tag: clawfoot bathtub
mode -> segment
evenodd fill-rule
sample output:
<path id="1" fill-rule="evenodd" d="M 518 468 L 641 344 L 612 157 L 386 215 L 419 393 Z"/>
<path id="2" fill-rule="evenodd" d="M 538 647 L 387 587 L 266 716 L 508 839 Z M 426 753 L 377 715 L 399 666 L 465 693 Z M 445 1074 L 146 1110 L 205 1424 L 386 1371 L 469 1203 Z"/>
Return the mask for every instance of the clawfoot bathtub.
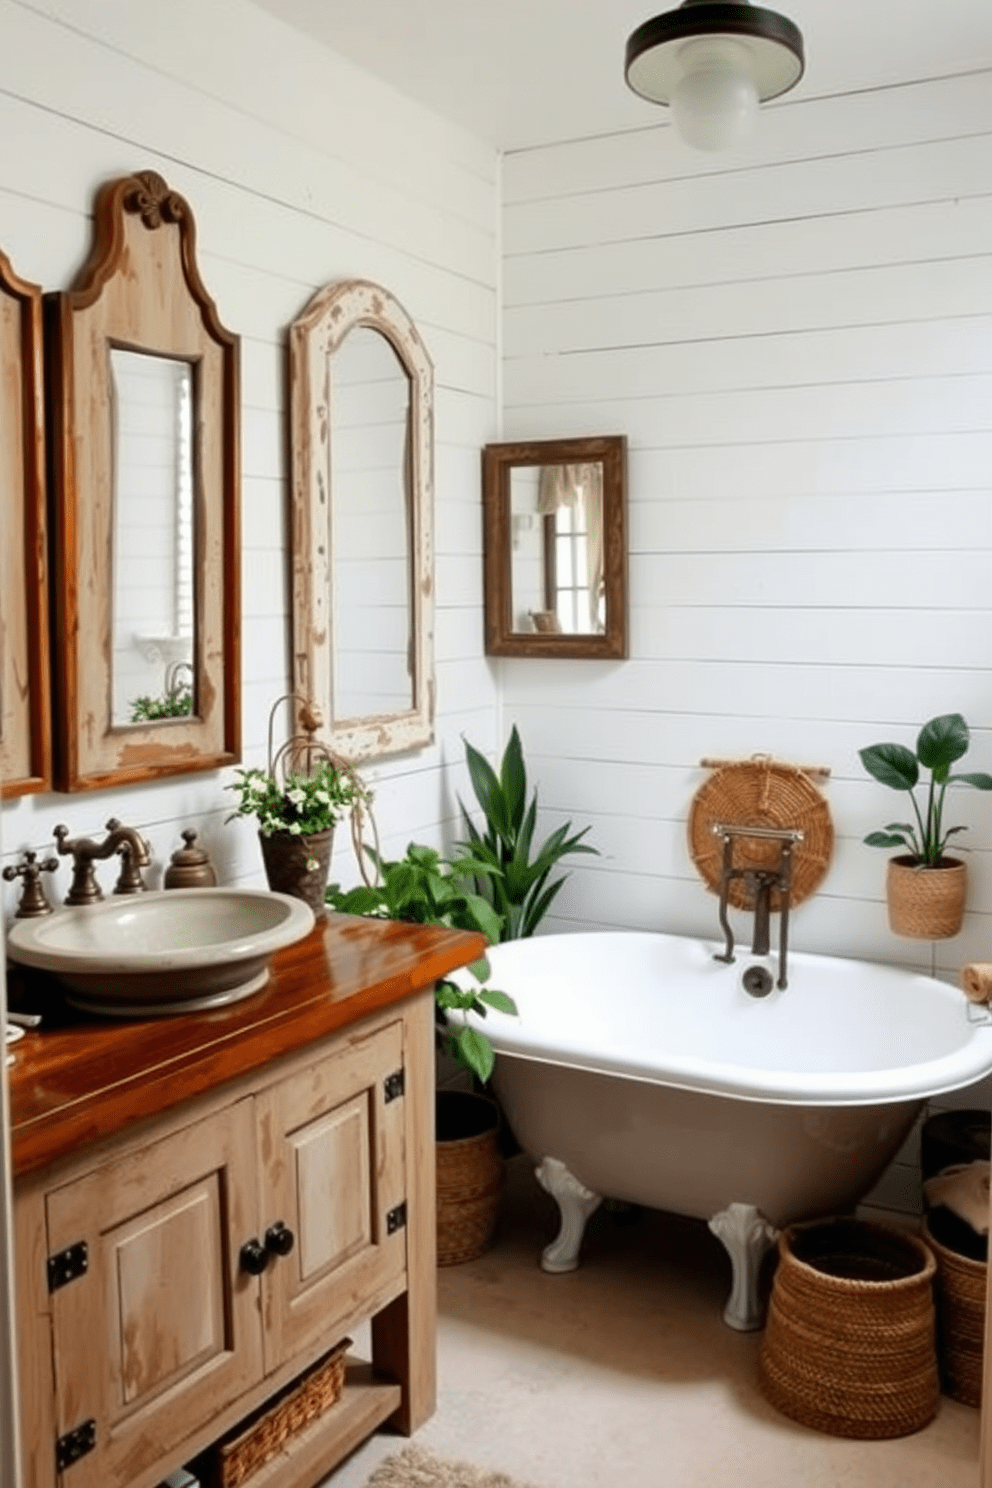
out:
<path id="1" fill-rule="evenodd" d="M 926 1099 L 970 1084 L 992 1070 L 992 1028 L 972 1023 L 964 996 L 949 984 L 889 967 L 800 953 L 790 959 L 789 987 L 757 1001 L 742 990 L 742 974 L 756 959 L 743 954 L 733 966 L 714 960 L 715 945 L 663 934 L 603 932 L 542 937 L 499 945 L 490 950 L 491 984 L 515 997 L 519 1018 L 490 1012 L 482 1025 L 498 1053 L 494 1084 L 516 1138 L 538 1166 L 538 1178 L 558 1202 L 562 1227 L 541 1261 L 549 1272 L 575 1268 L 586 1221 L 603 1196 L 706 1219 L 730 1254 L 734 1281 L 724 1320 L 737 1329 L 761 1327 L 763 1315 L 757 1282 L 762 1259 L 784 1224 L 851 1208 L 869 1191 L 904 1141 Z"/>

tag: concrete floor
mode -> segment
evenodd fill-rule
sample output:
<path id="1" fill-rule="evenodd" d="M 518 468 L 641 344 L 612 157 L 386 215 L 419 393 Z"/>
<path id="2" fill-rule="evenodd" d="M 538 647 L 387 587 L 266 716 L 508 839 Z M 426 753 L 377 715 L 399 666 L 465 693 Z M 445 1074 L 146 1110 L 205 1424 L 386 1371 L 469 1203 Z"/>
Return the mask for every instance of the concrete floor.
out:
<path id="1" fill-rule="evenodd" d="M 548 1276 L 536 1265 L 541 1248 L 556 1232 L 555 1207 L 535 1182 L 525 1158 L 513 1160 L 496 1243 L 480 1260 L 439 1270 L 439 1399 L 437 1412 L 414 1439 L 437 1453 L 502 1470 L 540 1488 L 878 1488 L 976 1488 L 979 1412 L 944 1398 L 933 1424 L 909 1438 L 873 1443 L 845 1441 L 798 1426 L 771 1409 L 757 1390 L 756 1360 L 760 1334 L 734 1334 L 720 1319 L 730 1284 L 729 1260 L 703 1223 L 649 1212 L 625 1215 L 602 1209 L 589 1222 L 580 1269 L 566 1276 Z M 380 1459 L 403 1446 L 403 1439 L 379 1434 L 329 1477 L 324 1488 L 360 1488 Z"/>

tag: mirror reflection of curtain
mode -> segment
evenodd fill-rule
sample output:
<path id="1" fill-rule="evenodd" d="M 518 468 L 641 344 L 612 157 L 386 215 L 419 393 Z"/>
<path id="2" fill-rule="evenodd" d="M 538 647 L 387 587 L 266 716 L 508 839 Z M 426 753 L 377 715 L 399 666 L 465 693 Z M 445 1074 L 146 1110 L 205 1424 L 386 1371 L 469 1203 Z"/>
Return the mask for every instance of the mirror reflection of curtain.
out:
<path id="1" fill-rule="evenodd" d="M 549 465 L 540 468 L 538 511 L 541 516 L 555 516 L 560 509 L 581 509 L 585 519 L 586 586 L 588 593 L 588 629 L 594 633 L 604 629 L 602 607 L 604 591 L 603 490 L 603 466 L 597 463 Z"/>

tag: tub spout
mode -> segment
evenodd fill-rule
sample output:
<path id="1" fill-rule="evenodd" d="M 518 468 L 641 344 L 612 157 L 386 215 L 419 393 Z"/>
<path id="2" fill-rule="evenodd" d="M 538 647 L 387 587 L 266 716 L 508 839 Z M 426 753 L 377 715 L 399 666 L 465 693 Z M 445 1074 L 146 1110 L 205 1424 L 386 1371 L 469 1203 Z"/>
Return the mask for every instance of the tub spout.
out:
<path id="1" fill-rule="evenodd" d="M 752 942 L 752 954 L 756 956 L 768 956 L 770 949 L 770 919 L 772 890 L 779 885 L 780 874 L 761 871 L 757 871 L 751 874 L 744 875 L 754 895 L 754 922 Z"/>
<path id="2" fill-rule="evenodd" d="M 771 892 L 777 889 L 779 896 L 780 931 L 779 976 L 776 984 L 780 990 L 787 986 L 787 957 L 789 908 L 792 878 L 792 853 L 794 844 L 803 841 L 804 835 L 801 830 L 770 828 L 760 826 L 744 827 L 714 823 L 711 830 L 723 838 L 723 854 L 720 887 L 719 921 L 726 940 L 725 951 L 714 958 L 732 964 L 734 941 L 727 914 L 730 886 L 734 879 L 742 879 L 754 900 L 753 956 L 768 956 L 770 949 Z M 733 845 L 735 837 L 746 837 L 775 842 L 779 845 L 779 864 L 776 870 L 733 866 Z"/>

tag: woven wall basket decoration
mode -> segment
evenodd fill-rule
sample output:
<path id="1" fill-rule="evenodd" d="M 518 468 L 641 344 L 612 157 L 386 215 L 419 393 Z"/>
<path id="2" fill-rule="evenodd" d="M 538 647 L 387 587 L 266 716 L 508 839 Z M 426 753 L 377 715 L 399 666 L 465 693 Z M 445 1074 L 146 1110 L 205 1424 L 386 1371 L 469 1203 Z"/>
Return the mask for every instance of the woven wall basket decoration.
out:
<path id="1" fill-rule="evenodd" d="M 708 888 L 718 893 L 723 869 L 723 840 L 712 831 L 715 824 L 803 831 L 803 840 L 793 848 L 791 907 L 803 901 L 818 888 L 828 869 L 833 852 L 834 832 L 828 802 L 811 777 L 811 769 L 760 755 L 746 760 L 718 762 L 693 797 L 688 820 L 688 839 L 691 858 Z M 779 867 L 781 847 L 778 842 L 743 836 L 734 839 L 734 867 L 773 870 Z M 744 881 L 736 877 L 731 883 L 727 901 L 737 909 L 752 909 L 753 900 Z M 771 909 L 779 910 L 778 895 L 772 892 Z"/>

